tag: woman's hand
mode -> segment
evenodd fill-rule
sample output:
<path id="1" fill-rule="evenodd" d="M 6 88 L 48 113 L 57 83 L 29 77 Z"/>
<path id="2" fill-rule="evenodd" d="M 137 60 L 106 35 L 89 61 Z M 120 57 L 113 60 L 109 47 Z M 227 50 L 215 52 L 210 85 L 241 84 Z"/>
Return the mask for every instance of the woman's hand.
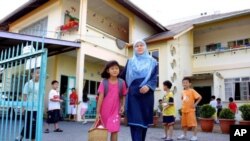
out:
<path id="1" fill-rule="evenodd" d="M 124 112 L 124 106 L 121 106 L 120 110 L 120 114 L 121 116 Z"/>
<path id="2" fill-rule="evenodd" d="M 140 87 L 140 93 L 144 94 L 148 92 L 149 91 L 149 87 L 145 85 L 145 87 L 144 85 L 141 89 Z"/>

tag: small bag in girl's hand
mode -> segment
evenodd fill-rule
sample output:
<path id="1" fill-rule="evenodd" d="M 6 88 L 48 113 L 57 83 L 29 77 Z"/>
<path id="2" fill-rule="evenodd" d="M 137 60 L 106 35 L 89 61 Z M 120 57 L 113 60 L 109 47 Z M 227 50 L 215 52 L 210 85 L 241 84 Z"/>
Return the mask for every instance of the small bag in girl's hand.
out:
<path id="1" fill-rule="evenodd" d="M 108 130 L 105 128 L 104 128 L 102 120 L 99 118 L 98 118 L 88 132 L 88 141 L 107 141 L 108 135 Z"/>

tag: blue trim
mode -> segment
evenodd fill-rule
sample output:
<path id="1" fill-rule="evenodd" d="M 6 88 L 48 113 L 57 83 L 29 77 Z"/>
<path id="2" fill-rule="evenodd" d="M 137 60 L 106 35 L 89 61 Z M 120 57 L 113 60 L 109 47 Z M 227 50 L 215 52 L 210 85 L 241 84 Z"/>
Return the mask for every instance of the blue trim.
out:
<path id="1" fill-rule="evenodd" d="M 41 42 L 45 44 L 53 44 L 61 46 L 67 46 L 76 48 L 80 48 L 81 46 L 81 44 L 77 42 L 70 41 L 57 39 L 51 38 L 45 38 L 37 36 L 26 35 L 17 33 L 9 32 L 0 31 L 0 38 L 14 39 L 17 40 L 28 41 Z"/>
<path id="2" fill-rule="evenodd" d="M 140 125 L 142 124 L 132 123 L 128 123 L 128 125 L 139 126 L 144 128 L 148 128 L 148 126 Z"/>

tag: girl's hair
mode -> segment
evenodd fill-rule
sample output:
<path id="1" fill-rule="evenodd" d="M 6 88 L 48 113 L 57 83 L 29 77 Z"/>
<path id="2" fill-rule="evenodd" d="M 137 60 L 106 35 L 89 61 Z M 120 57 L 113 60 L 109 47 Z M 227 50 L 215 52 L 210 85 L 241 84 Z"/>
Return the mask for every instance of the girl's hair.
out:
<path id="1" fill-rule="evenodd" d="M 88 94 L 83 94 L 83 102 L 88 102 L 89 100 L 88 96 L 86 95 Z"/>
<path id="2" fill-rule="evenodd" d="M 118 66 L 120 70 L 120 66 L 118 62 L 114 60 L 107 62 L 107 64 L 106 64 L 104 69 L 101 74 L 101 77 L 104 78 L 108 79 L 110 76 L 109 72 L 108 74 L 108 69 L 113 66 Z"/>

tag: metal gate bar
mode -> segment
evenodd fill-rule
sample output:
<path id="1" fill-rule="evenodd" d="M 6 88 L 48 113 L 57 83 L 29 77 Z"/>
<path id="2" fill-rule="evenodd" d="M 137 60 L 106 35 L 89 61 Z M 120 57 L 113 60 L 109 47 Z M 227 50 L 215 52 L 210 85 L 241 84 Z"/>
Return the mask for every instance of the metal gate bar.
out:
<path id="1" fill-rule="evenodd" d="M 44 44 L 39 42 L 33 43 L 34 42 L 28 43 L 28 41 L 24 47 L 24 43 L 22 45 L 6 49 L 1 51 L 0 56 L 0 93 L 0 114 L 1 118 L 0 125 L 0 141 L 13 141 L 16 136 L 19 136 L 22 129 L 24 126 L 24 136 L 23 141 L 27 140 L 31 140 L 32 136 L 32 130 L 33 124 L 36 124 L 36 136 L 35 141 L 42 141 L 43 110 L 45 90 L 46 73 L 47 63 L 47 49 L 44 48 Z M 29 86 L 25 88 L 31 88 L 29 92 L 24 97 L 23 91 L 25 85 Z M 35 79 L 35 75 L 34 72 L 37 73 L 40 71 L 38 84 Z M 30 47 L 30 51 L 26 54 L 24 51 L 26 47 Z M 36 65 L 40 62 L 40 68 Z M 32 81 L 33 86 L 29 87 Z M 36 123 L 33 121 L 36 116 Z M 28 137 L 26 138 L 26 133 L 28 133 Z M 35 61 L 33 66 L 32 61 Z M 26 111 L 23 114 L 23 109 Z M 36 84 L 38 85 L 38 91 L 37 88 Z M 31 72 L 33 75 L 31 78 Z M 25 126 L 28 125 L 29 127 Z M 35 46 L 35 48 L 32 47 Z"/>

